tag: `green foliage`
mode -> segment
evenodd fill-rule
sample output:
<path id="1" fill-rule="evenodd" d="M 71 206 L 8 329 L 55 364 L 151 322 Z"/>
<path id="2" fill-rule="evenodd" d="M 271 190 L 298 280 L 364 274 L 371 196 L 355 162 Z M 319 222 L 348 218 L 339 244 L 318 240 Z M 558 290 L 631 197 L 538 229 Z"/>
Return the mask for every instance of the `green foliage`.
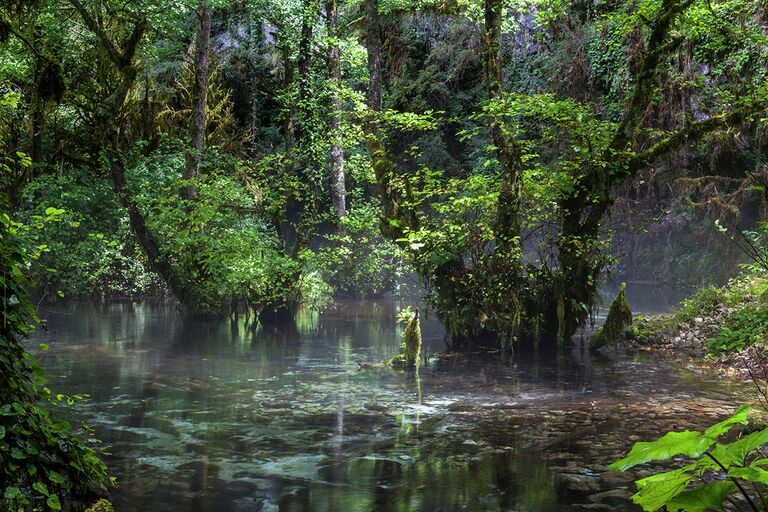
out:
<path id="1" fill-rule="evenodd" d="M 189 290 L 185 305 L 193 312 L 214 315 L 220 314 L 234 301 L 244 301 L 257 312 L 267 308 L 292 310 L 302 303 L 306 285 L 311 285 L 314 298 L 318 299 L 316 281 L 302 277 L 303 269 L 302 260 L 285 256 L 280 247 L 276 233 L 266 220 L 253 215 L 261 206 L 260 188 L 248 178 L 246 169 L 238 162 L 225 156 L 210 162 L 217 167 L 203 175 L 196 181 L 197 199 L 193 202 L 182 199 L 179 192 L 183 184 L 178 178 L 184 163 L 183 154 L 170 145 L 139 159 L 132 172 L 138 190 L 137 201 L 146 214 L 148 225 L 159 241 L 164 256 Z"/>
<path id="2" fill-rule="evenodd" d="M 756 304 L 737 310 L 722 326 L 719 334 L 707 342 L 707 349 L 711 352 L 716 353 L 740 351 L 749 346 L 758 343 L 763 343 L 768 337 L 768 308 L 761 304 Z"/>
<path id="3" fill-rule="evenodd" d="M 768 463 L 763 450 L 768 441 L 768 428 L 741 437 L 729 443 L 721 443 L 721 438 L 735 426 L 748 424 L 749 407 L 744 406 L 729 418 L 708 428 L 703 432 L 692 431 L 670 432 L 654 442 L 637 442 L 626 457 L 611 464 L 611 470 L 624 471 L 640 464 L 655 461 L 671 460 L 681 456 L 695 461 L 678 469 L 656 474 L 637 481 L 638 492 L 631 499 L 646 511 L 655 511 L 664 507 L 668 510 L 679 512 L 702 512 L 708 510 L 722 510 L 724 502 L 728 496 L 738 491 L 755 511 L 759 510 L 745 490 L 744 484 L 764 486 L 768 481 L 768 472 L 764 468 Z"/>
<path id="4" fill-rule="evenodd" d="M 345 233 L 326 235 L 329 245 L 319 249 L 309 261 L 310 265 L 318 268 L 324 280 L 332 286 L 337 296 L 378 297 L 392 291 L 403 274 L 402 251 L 397 245 L 382 235 L 379 229 L 380 215 L 377 209 L 370 203 L 354 203 L 342 220 Z"/>
<path id="5" fill-rule="evenodd" d="M 506 50 L 497 56 L 509 79 L 505 89 L 489 99 L 481 62 L 486 38 L 477 32 L 484 13 L 483 2 L 379 1 L 385 47 L 383 109 L 372 114 L 362 93 L 369 84 L 366 49 L 360 43 L 360 3 L 340 2 L 338 24 L 331 28 L 320 3 L 274 0 L 251 2 L 212 1 L 214 47 L 208 79 L 205 133 L 199 180 L 179 183 L 188 148 L 194 77 L 189 36 L 197 29 L 198 1 L 87 0 L 79 11 L 67 2 L 45 0 L 19 10 L 17 1 L 0 5 L 0 123 L 2 190 L 22 220 L 31 225 L 51 206 L 65 211 L 56 228 L 24 233 L 25 246 L 42 254 L 35 276 L 49 295 L 61 290 L 67 297 L 156 294 L 165 290 L 156 270 L 190 311 L 219 315 L 236 302 L 258 309 L 294 309 L 300 303 L 319 305 L 330 292 L 370 296 L 391 292 L 406 260 L 429 287 L 430 299 L 451 335 L 467 338 L 491 333 L 509 343 L 523 333 L 537 336 L 557 323 L 559 339 L 585 321 L 594 305 L 599 276 L 614 263 L 608 251 L 611 226 L 603 219 L 621 182 L 652 162 L 632 163 L 636 153 L 670 139 L 671 133 L 766 99 L 764 14 L 757 2 L 730 0 L 713 5 L 699 0 L 678 13 L 678 2 L 657 0 L 593 4 L 558 0 L 518 0 L 500 5 Z M 520 205 L 500 205 L 503 176 L 489 128 L 498 129 L 519 153 Z M 325 228 L 341 223 L 331 213 L 331 148 L 344 155 L 349 211 L 340 232 L 325 237 Z M 389 179 L 374 178 L 364 133 L 373 127 L 382 135 Z M 385 233 L 396 232 L 398 248 L 375 233 L 376 217 L 390 208 L 376 199 L 384 190 L 396 197 L 397 214 L 382 221 Z M 512 217 L 522 230 L 510 240 L 498 239 L 499 218 Z M 113 57 L 129 45 L 135 27 L 143 28 L 130 63 Z M 703 134 L 685 133 L 692 154 L 702 157 L 713 148 L 693 145 Z M 330 71 L 328 49 L 340 47 L 340 77 Z M 195 185 L 198 201 L 182 201 L 179 190 Z M 667 20 L 669 26 L 651 50 L 649 36 Z M 640 71 L 648 57 L 660 57 L 646 73 Z M 751 113 L 723 124 L 731 127 L 750 119 Z M 34 148 L 35 160 L 20 155 Z"/>
<path id="6" fill-rule="evenodd" d="M 24 187 L 18 215 L 28 227 L 19 232 L 25 246 L 30 251 L 44 247 L 32 270 L 32 276 L 50 297 L 61 291 L 69 298 L 156 295 L 163 293 L 163 285 L 157 276 L 147 270 L 145 258 L 132 235 L 124 214 L 118 203 L 110 184 L 96 178 L 88 169 L 74 168 L 63 174 L 45 175 L 34 178 Z M 62 211 L 55 222 L 41 223 L 46 209 L 52 205 Z"/>
<path id="7" fill-rule="evenodd" d="M 26 297 L 28 282 L 24 274 L 29 262 L 29 255 L 24 253 L 17 237 L 21 226 L 3 213 L 0 217 L 0 280 L 2 284 L 2 325 L 0 329 L 0 373 L 4 376 L 0 388 L 0 507 L 8 511 L 41 510 L 59 511 L 74 501 L 86 498 L 97 488 L 106 490 L 107 479 L 106 466 L 99 458 L 99 453 L 80 438 L 68 423 L 53 417 L 43 404 L 47 401 L 54 403 L 59 401 L 46 386 L 41 367 L 30 353 L 23 348 L 21 341 L 39 320 L 33 307 Z"/>
<path id="8" fill-rule="evenodd" d="M 109 501 L 104 499 L 100 499 L 95 503 L 88 508 L 87 508 L 85 512 L 115 512 L 114 508 Z"/>

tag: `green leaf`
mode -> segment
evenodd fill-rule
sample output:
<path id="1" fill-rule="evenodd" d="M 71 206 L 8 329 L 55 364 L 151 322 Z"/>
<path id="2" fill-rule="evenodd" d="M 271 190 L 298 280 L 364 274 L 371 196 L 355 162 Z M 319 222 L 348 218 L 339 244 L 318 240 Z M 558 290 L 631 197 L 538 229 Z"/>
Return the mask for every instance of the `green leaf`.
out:
<path id="1" fill-rule="evenodd" d="M 4 498 L 11 500 L 17 499 L 23 497 L 23 494 L 20 488 L 14 486 L 12 487 L 7 487 L 3 494 Z"/>
<path id="2" fill-rule="evenodd" d="M 656 460 L 666 460 L 677 455 L 683 455 L 693 458 L 698 458 L 721 436 L 737 424 L 747 424 L 749 412 L 749 406 L 741 406 L 734 415 L 708 428 L 703 434 L 695 431 L 670 432 L 654 442 L 639 442 L 635 444 L 629 454 L 624 458 L 613 463 L 610 468 L 615 471 L 624 471 L 636 465 Z"/>
<path id="3" fill-rule="evenodd" d="M 40 482 L 36 482 L 32 484 L 33 489 L 46 496 L 48 496 L 49 492 L 46 485 L 44 483 Z"/>
<path id="4" fill-rule="evenodd" d="M 757 467 L 747 467 L 745 468 L 734 468 L 728 471 L 728 476 L 730 477 L 758 483 L 768 484 L 768 471 Z"/>
<path id="5" fill-rule="evenodd" d="M 717 445 L 711 455 L 727 468 L 734 465 L 743 465 L 748 454 L 755 449 L 760 447 L 768 443 L 768 428 L 761 431 L 753 433 L 727 445 Z"/>
<path id="6" fill-rule="evenodd" d="M 749 413 L 749 406 L 741 406 L 734 415 L 727 419 L 712 426 L 705 430 L 704 435 L 710 438 L 715 439 L 725 433 L 737 424 L 747 424 Z"/>
<path id="7" fill-rule="evenodd" d="M 54 511 L 58 511 L 62 509 L 58 496 L 57 496 L 53 494 L 48 497 L 48 498 L 46 502 L 49 507 Z"/>
<path id="8" fill-rule="evenodd" d="M 0 426 L 0 440 L 4 438 L 6 434 L 6 430 L 4 426 Z"/>
<path id="9" fill-rule="evenodd" d="M 637 481 L 636 484 L 639 490 L 636 494 L 632 496 L 632 501 L 643 508 L 644 511 L 650 512 L 658 510 L 679 494 L 685 490 L 689 482 L 693 479 L 693 476 L 685 472 L 693 467 L 688 465 L 687 467 L 672 471 L 651 476 Z"/>
<path id="10" fill-rule="evenodd" d="M 692 458 L 696 458 L 702 455 L 714 441 L 698 432 L 694 431 L 685 431 L 681 432 L 669 432 L 654 442 L 639 442 L 635 444 L 630 452 L 626 457 L 615 462 L 608 467 L 615 471 L 624 471 L 636 465 L 656 460 L 666 460 L 677 455 L 684 455 Z"/>
<path id="11" fill-rule="evenodd" d="M 737 487 L 731 480 L 725 480 L 703 485 L 690 491 L 683 492 L 669 501 L 666 506 L 669 512 L 705 512 L 713 509 L 720 510 L 723 502 L 728 495 L 736 491 Z"/>
<path id="12" fill-rule="evenodd" d="M 47 472 L 47 473 L 49 481 L 53 483 L 61 485 L 65 483 L 65 480 L 63 476 L 59 473 L 55 471 L 51 470 Z"/>

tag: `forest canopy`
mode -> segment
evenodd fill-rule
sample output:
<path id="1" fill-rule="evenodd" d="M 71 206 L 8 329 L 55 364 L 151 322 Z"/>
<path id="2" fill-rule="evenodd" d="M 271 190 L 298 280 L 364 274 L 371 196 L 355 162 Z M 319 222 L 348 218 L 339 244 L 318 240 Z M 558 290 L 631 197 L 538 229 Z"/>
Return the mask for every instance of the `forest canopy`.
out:
<path id="1" fill-rule="evenodd" d="M 615 264 L 617 222 L 652 192 L 670 204 L 709 183 L 722 183 L 716 198 L 754 190 L 744 183 L 766 173 L 766 7 L 758 0 L 641 0 L 609 3 L 557 0 L 424 2 L 319 0 L 195 0 L 119 2 L 108 0 L 0 1 L 0 135 L 2 200 L 16 221 L 25 250 L 40 252 L 31 270 L 43 294 L 68 297 L 173 295 L 190 314 L 218 316 L 249 309 L 264 322 L 293 316 L 300 306 L 319 307 L 332 296 L 396 293 L 404 275 L 413 275 L 454 343 L 507 345 L 524 336 L 563 339 L 590 320 L 603 278 Z M 727 203 L 714 216 L 730 211 L 733 223 L 742 222 Z M 686 182 L 684 193 L 665 193 Z"/>

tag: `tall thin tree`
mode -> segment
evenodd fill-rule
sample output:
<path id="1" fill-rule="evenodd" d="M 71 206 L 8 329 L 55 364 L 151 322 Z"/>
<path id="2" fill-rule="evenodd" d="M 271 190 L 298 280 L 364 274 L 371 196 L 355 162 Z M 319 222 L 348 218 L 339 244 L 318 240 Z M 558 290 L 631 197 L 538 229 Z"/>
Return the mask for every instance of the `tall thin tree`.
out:
<path id="1" fill-rule="evenodd" d="M 336 230 L 340 235 L 344 230 L 342 220 L 346 213 L 346 191 L 344 163 L 344 155 L 341 138 L 339 131 L 341 103 L 339 97 L 339 89 L 341 85 L 341 75 L 340 50 L 338 28 L 338 5 L 336 0 L 326 0 L 326 9 L 327 27 L 330 44 L 328 50 L 328 64 L 331 81 L 331 114 L 330 125 L 332 141 L 330 154 L 331 160 L 331 189 L 333 208 L 336 215 Z"/>
<path id="2" fill-rule="evenodd" d="M 185 183 L 180 194 L 186 199 L 193 200 L 197 198 L 197 191 L 194 181 L 199 177 L 201 157 L 204 145 L 208 83 L 210 43 L 212 16 L 212 9 L 207 0 L 201 0 L 198 13 L 199 23 L 195 46 L 194 69 L 194 81 L 192 93 L 192 113 L 190 127 L 190 148 L 186 155 L 186 165 L 182 176 Z"/>

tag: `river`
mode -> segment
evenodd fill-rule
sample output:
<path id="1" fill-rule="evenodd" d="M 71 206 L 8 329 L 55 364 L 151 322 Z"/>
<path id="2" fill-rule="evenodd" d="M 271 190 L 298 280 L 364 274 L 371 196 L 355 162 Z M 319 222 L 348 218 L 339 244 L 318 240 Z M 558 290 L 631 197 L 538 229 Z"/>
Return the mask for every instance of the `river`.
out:
<path id="1" fill-rule="evenodd" d="M 87 420 L 110 454 L 105 458 L 120 485 L 111 496 L 118 512 L 373 511 L 528 511 L 635 510 L 627 499 L 633 488 L 630 475 L 611 473 L 606 466 L 626 451 L 635 440 L 650 439 L 669 429 L 701 428 L 730 414 L 737 404 L 751 397 L 750 388 L 659 357 L 592 355 L 581 346 L 568 347 L 549 355 L 517 354 L 510 359 L 494 354 L 465 354 L 434 358 L 419 371 L 379 368 L 359 369 L 358 362 L 375 363 L 398 353 L 400 340 L 396 303 L 352 301 L 337 303 L 322 314 L 303 312 L 293 327 L 254 329 L 243 321 L 204 322 L 182 317 L 171 303 L 73 303 L 42 311 L 49 324 L 30 344 L 49 343 L 50 350 L 39 354 L 55 392 L 91 394 L 64 414 Z M 433 355 L 446 349 L 441 329 L 429 318 L 422 325 L 425 348 Z"/>

